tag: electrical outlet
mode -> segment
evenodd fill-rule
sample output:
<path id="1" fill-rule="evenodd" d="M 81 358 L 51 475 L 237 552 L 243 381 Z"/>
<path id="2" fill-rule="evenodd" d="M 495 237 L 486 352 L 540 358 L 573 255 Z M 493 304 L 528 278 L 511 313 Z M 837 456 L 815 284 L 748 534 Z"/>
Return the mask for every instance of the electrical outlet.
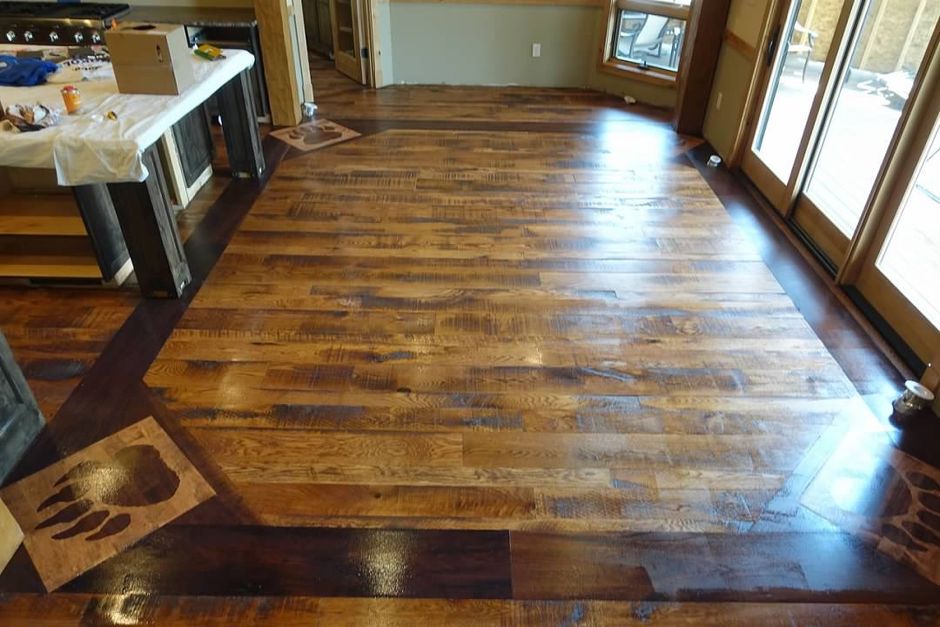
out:
<path id="1" fill-rule="evenodd" d="M 541 44 L 539 43 L 533 43 L 532 46 L 532 57 L 537 58 L 541 56 Z"/>
<path id="2" fill-rule="evenodd" d="M 716 110 L 721 110 L 723 99 L 723 92 L 718 92 L 716 100 Z"/>

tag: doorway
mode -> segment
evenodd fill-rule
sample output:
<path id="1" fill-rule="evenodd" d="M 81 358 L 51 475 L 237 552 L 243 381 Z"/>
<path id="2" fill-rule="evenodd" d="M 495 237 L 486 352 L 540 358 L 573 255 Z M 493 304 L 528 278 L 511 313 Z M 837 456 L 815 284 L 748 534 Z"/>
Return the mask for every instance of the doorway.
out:
<path id="1" fill-rule="evenodd" d="M 336 69 L 359 84 L 375 86 L 371 79 L 368 44 L 370 17 L 370 2 L 366 0 L 303 0 L 305 20 L 305 27 L 309 51 L 333 62 Z"/>

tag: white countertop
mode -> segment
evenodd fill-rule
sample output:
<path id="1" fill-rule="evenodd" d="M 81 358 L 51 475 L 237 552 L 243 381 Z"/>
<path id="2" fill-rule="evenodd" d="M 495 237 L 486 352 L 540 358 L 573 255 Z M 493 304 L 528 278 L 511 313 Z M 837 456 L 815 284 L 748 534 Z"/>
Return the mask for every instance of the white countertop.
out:
<path id="1" fill-rule="evenodd" d="M 0 101 L 3 105 L 39 103 L 63 111 L 58 125 L 39 131 L 23 133 L 0 130 L 0 166 L 43 168 L 55 168 L 60 186 L 144 180 L 149 175 L 142 161 L 142 154 L 179 120 L 207 99 L 231 79 L 254 64 L 254 57 L 246 51 L 226 50 L 224 59 L 213 62 L 191 56 L 196 83 L 178 96 L 141 95 L 119 94 L 113 77 L 73 83 L 81 92 L 83 106 L 78 114 L 66 115 L 60 91 L 64 83 L 56 82 L 34 87 L 14 87 L 0 86 Z M 7 53 L 17 47 L 0 46 L 0 54 Z M 107 120 L 108 111 L 116 113 L 116 121 Z"/>

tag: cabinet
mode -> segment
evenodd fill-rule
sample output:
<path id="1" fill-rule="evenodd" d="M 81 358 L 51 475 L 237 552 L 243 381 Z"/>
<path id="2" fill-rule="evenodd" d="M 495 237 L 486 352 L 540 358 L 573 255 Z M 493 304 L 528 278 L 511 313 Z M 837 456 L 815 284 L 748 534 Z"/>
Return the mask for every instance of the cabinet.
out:
<path id="1" fill-rule="evenodd" d="M 4 336 L 0 332 L 0 481 L 2 481 L 24 454 L 43 425 L 45 420 L 33 396 Z"/>

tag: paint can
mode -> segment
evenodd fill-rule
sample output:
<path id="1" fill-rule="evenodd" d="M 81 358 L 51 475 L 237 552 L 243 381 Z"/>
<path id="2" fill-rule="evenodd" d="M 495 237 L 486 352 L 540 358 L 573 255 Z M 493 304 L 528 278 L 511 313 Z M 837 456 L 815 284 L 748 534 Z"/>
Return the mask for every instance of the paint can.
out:
<path id="1" fill-rule="evenodd" d="M 312 102 L 307 101 L 302 103 L 302 116 L 303 122 L 309 122 L 313 120 L 316 112 L 317 106 Z"/>
<path id="2" fill-rule="evenodd" d="M 910 423 L 910 421 L 925 413 L 929 408 L 935 397 L 934 393 L 917 381 L 906 381 L 904 392 L 892 403 L 893 411 L 891 421 L 900 427 Z"/>

